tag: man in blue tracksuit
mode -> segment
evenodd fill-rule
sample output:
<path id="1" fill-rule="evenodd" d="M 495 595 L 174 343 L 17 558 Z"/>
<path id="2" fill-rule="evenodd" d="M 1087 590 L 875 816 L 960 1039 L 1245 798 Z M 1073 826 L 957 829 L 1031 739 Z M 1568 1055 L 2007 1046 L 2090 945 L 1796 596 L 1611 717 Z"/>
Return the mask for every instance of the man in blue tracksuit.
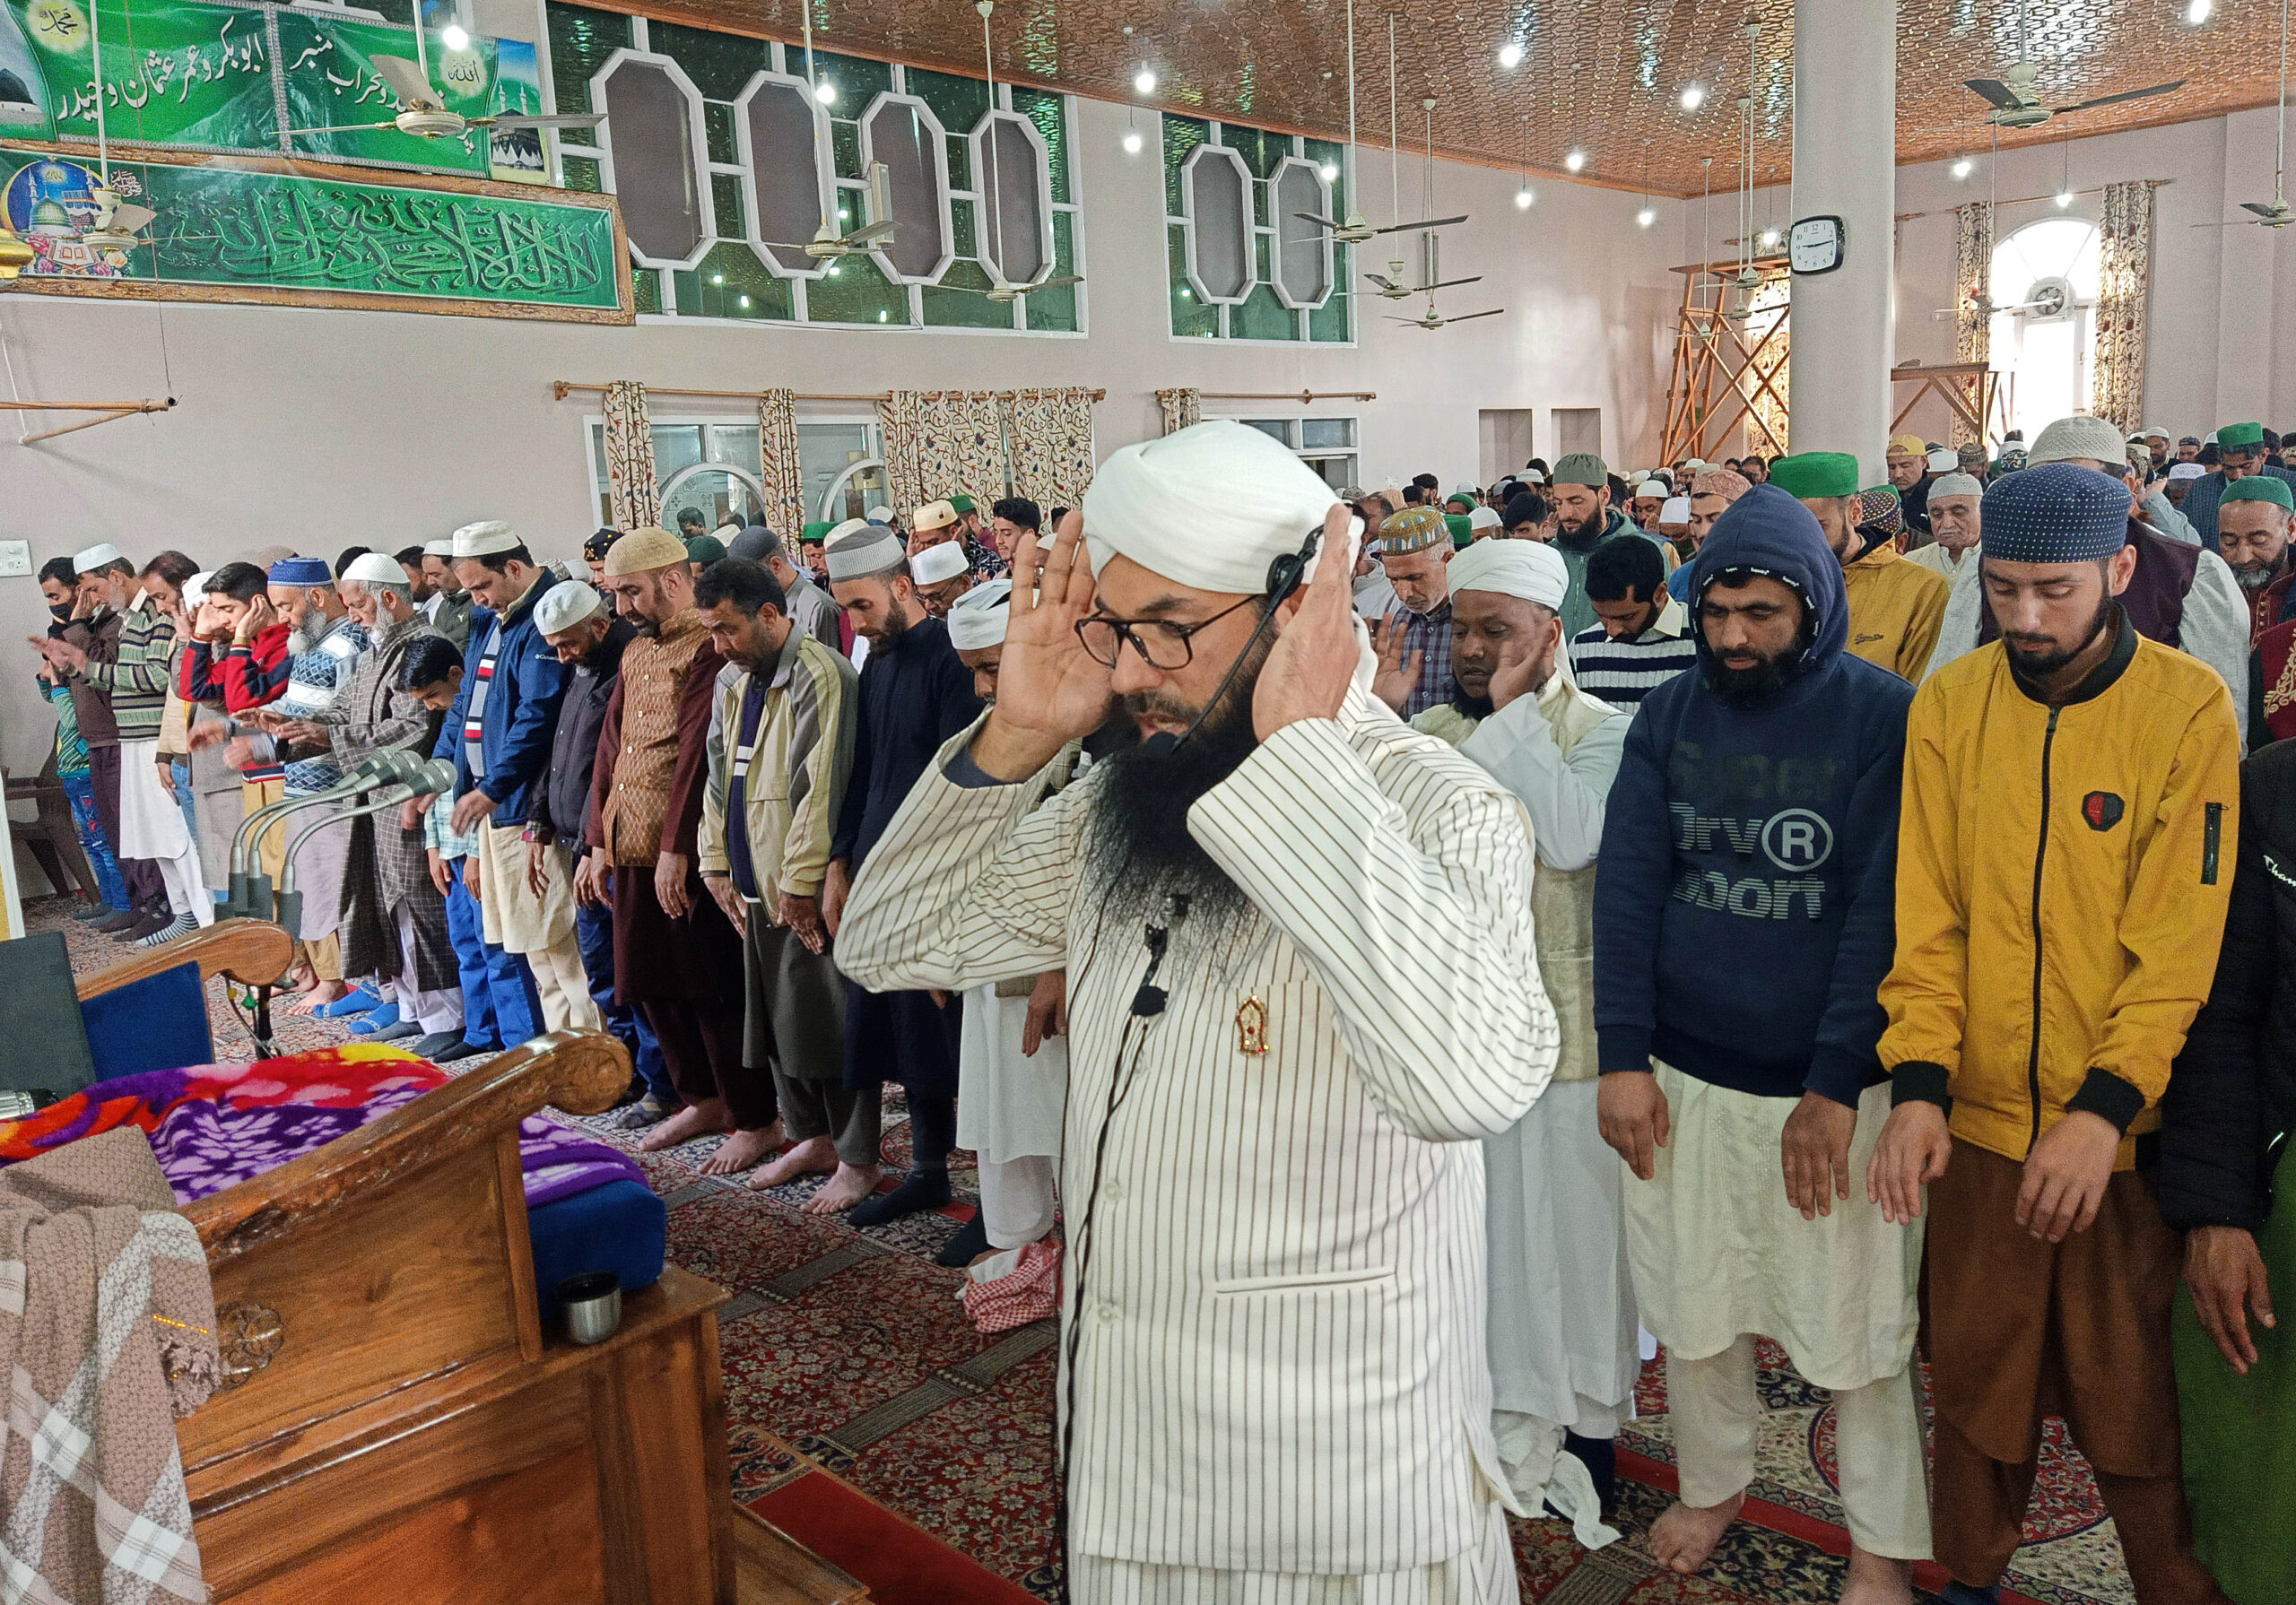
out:
<path id="1" fill-rule="evenodd" d="M 1833 1391 L 1853 1592 L 1909 1598 L 1909 1563 L 1931 1553 L 1921 1435 L 1910 1384 L 1919 1228 L 1885 1222 L 1863 1184 L 1867 1158 L 1889 1112 L 1889 1089 L 1875 1051 L 1885 1021 L 1875 991 L 1893 961 L 1893 871 L 1909 683 L 1844 651 L 1849 618 L 1841 571 L 1814 516 L 1784 490 L 1755 484 L 1718 518 L 1692 564 L 1691 601 L 1699 665 L 1657 688 L 1640 703 L 1608 802 L 1594 904 L 1594 972 L 1603 1135 L 1627 1160 L 1626 1237 L 1643 1323 L 1667 1346 L 1670 1418 L 1679 1451 L 1681 1500 L 1653 1526 L 1652 1553 L 1679 1574 L 1698 1571 L 1737 1512 L 1753 1472 L 1758 1421 L 1753 1340 L 1765 1335 L 1782 1344 L 1805 1379 Z"/>

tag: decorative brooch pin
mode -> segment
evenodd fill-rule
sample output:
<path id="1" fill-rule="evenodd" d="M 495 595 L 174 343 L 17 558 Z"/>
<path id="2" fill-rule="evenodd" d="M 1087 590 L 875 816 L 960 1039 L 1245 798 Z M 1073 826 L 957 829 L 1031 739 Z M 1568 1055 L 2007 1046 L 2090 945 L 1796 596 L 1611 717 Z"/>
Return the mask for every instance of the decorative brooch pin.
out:
<path id="1" fill-rule="evenodd" d="M 1262 999 L 1255 994 L 1247 997 L 1239 1008 L 1235 1017 L 1238 1052 L 1248 1056 L 1263 1056 L 1269 1052 L 1266 1008 Z"/>

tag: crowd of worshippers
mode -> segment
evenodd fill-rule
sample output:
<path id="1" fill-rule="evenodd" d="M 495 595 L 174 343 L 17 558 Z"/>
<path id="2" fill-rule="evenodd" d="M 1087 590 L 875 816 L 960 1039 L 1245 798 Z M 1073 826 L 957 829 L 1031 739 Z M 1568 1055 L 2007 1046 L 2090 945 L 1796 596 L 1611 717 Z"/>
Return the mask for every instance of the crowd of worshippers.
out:
<path id="1" fill-rule="evenodd" d="M 2296 1600 L 2296 1341 L 2274 1327 L 2269 1286 L 2296 1276 L 2296 1213 L 2273 1210 L 2273 1168 L 2296 1106 L 2296 896 L 2295 650 L 2292 471 L 2257 423 L 2181 441 L 2074 415 L 1999 452 L 1892 438 L 1884 485 L 1861 486 L 1856 457 L 1821 451 L 1619 476 L 1586 453 L 1443 497 L 1438 481 L 1335 493 L 1361 520 L 1352 583 L 1365 694 L 1509 794 L 1536 853 L 1528 898 L 1539 981 L 1560 1030 L 1551 1084 L 1483 1145 L 1490 1432 L 1509 1508 L 1558 1514 L 1601 1545 L 1647 1331 L 1663 1345 L 1681 1495 L 1650 1534 L 1662 1564 L 1698 1571 L 1741 1509 L 1759 1452 L 1758 1335 L 1831 1396 L 1854 1595 L 1908 1600 L 1910 1563 L 1935 1557 L 1965 1601 L 1991 1597 L 2017 1545 L 2048 1416 L 2092 1466 L 2141 1602 Z M 978 1152 L 982 1210 L 946 1253 L 990 1330 L 1056 1309 L 1068 1014 L 1062 969 L 948 992 L 865 989 L 840 972 L 836 941 L 855 880 L 928 770 L 987 785 L 955 742 L 996 699 L 1018 564 L 1033 598 L 1060 511 L 959 498 L 798 531 L 602 530 L 557 569 L 493 521 L 396 554 L 263 555 L 204 571 L 172 551 L 139 565 L 102 544 L 41 571 L 56 616 L 39 673 L 60 717 L 57 756 L 101 887 L 83 915 L 126 941 L 159 946 L 211 919 L 223 849 L 244 811 L 326 789 L 385 747 L 453 760 L 452 790 L 297 836 L 298 1006 L 448 1063 L 567 1027 L 614 1031 L 638 1066 L 623 1123 L 656 1149 L 715 1138 L 703 1168 L 768 1187 L 822 1175 L 806 1206 L 868 1225 L 948 1203 L 950 1152 Z M 1202 629 L 1170 596 L 1080 639 L 1104 666 L 1186 667 Z M 1115 711 L 996 806 L 1019 820 L 1144 738 Z M 1248 429 L 1205 424 L 1205 459 L 1233 498 L 1298 461 Z M 1161 794 L 1099 798 L 1180 857 L 1193 814 Z M 914 1155 L 889 1188 L 879 1131 L 887 1081 L 904 1091 Z M 1927 1459 L 1912 1366 L 1918 1333 L 1935 1413 Z M 1161 443 L 1165 473 L 1186 473 L 1193 429 Z M 286 847 L 276 831 L 257 844 L 274 880 Z"/>

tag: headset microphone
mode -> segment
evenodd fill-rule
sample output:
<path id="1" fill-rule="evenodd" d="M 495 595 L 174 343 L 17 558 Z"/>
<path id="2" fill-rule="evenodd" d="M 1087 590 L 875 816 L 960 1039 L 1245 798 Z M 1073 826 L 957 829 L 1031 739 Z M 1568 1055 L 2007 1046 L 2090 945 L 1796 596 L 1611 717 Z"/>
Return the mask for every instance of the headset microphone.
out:
<path id="1" fill-rule="evenodd" d="M 1272 561 L 1266 578 L 1267 603 L 1253 631 L 1204 707 L 1178 736 L 1161 731 L 1144 739 L 1143 746 L 1152 757 L 1170 758 L 1196 733 L 1211 713 L 1222 702 L 1246 661 L 1250 657 L 1274 619 L 1277 609 L 1302 583 L 1307 565 L 1313 560 L 1320 543 L 1321 529 L 1311 529 L 1297 552 L 1283 554 Z"/>

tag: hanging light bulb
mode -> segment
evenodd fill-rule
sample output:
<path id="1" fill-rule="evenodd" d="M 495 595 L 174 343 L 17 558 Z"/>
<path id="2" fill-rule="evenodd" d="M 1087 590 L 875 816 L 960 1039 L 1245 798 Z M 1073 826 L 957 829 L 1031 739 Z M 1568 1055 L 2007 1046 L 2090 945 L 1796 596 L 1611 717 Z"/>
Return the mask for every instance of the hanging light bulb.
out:
<path id="1" fill-rule="evenodd" d="M 1532 187 L 1526 182 L 1519 187 L 1515 195 L 1515 204 L 1518 209 L 1527 210 L 1533 205 L 1535 196 Z"/>
<path id="2" fill-rule="evenodd" d="M 1685 112 L 1696 112 L 1704 105 L 1708 92 L 1702 84 L 1692 82 L 1680 91 L 1679 103 Z"/>
<path id="3" fill-rule="evenodd" d="M 1566 155 L 1564 164 L 1568 171 L 1577 173 L 1584 169 L 1587 160 L 1587 154 L 1582 149 L 1574 149 Z"/>
<path id="4" fill-rule="evenodd" d="M 1654 224 L 1657 217 L 1656 209 L 1647 204 L 1636 213 L 1635 221 L 1639 227 L 1647 229 Z"/>
<path id="5" fill-rule="evenodd" d="M 819 83 L 814 91 L 816 100 L 824 106 L 834 104 L 838 97 L 838 90 L 833 82 L 824 80 Z"/>
<path id="6" fill-rule="evenodd" d="M 751 299 L 748 294 L 744 293 L 738 297 L 738 306 L 743 308 L 748 308 L 751 305 Z"/>
<path id="7" fill-rule="evenodd" d="M 1142 134 L 1135 129 L 1126 131 L 1122 139 L 1122 147 L 1127 154 L 1138 154 L 1144 147 L 1144 139 Z"/>
<path id="8" fill-rule="evenodd" d="M 466 48 L 470 41 L 470 34 L 457 22 L 449 22 L 440 30 L 439 39 L 448 48 L 459 51 Z"/>
<path id="9" fill-rule="evenodd" d="M 2074 192 L 2068 188 L 2060 192 L 2054 197 L 2056 205 L 2061 210 L 2069 209 L 2075 198 Z"/>
<path id="10" fill-rule="evenodd" d="M 1951 176 L 1956 180 L 1966 180 L 1974 170 L 1974 163 L 1971 159 L 1965 157 L 1955 160 L 1950 169 Z"/>
<path id="11" fill-rule="evenodd" d="M 1775 227 L 1763 230 L 1758 237 L 1758 242 L 1763 248 L 1773 248 L 1778 245 L 1781 237 L 1779 232 Z"/>
<path id="12" fill-rule="evenodd" d="M 2199 26 L 2210 20 L 2214 9 L 2213 0 L 2191 0 L 2185 12 L 2184 20 L 2188 25 Z"/>
<path id="13" fill-rule="evenodd" d="M 1320 166 L 1318 170 L 1322 179 L 1326 182 L 1336 181 L 1340 169 L 1337 162 L 1326 161 Z"/>
<path id="14" fill-rule="evenodd" d="M 1500 67 L 1510 70 L 1519 65 L 1525 56 L 1524 47 L 1518 41 L 1510 40 L 1501 45 L 1498 52 L 1498 58 Z"/>
<path id="15" fill-rule="evenodd" d="M 1133 80 L 1133 86 L 1137 93 L 1144 96 L 1152 93 L 1157 87 L 1158 80 L 1153 71 L 1144 67 L 1137 72 Z"/>

